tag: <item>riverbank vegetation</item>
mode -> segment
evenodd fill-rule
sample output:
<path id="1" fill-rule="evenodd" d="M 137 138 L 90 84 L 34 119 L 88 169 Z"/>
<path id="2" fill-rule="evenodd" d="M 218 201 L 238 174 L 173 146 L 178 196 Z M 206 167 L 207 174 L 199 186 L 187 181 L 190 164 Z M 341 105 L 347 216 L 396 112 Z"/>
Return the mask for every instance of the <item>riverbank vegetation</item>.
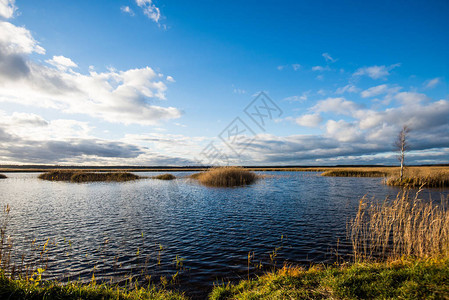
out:
<path id="1" fill-rule="evenodd" d="M 247 185 L 254 183 L 257 179 L 257 175 L 253 172 L 241 167 L 219 167 L 217 168 L 212 168 L 205 172 L 197 173 L 190 176 L 190 178 L 198 180 L 202 184 L 206 186 L 213 187 L 231 187 Z"/>
<path id="2" fill-rule="evenodd" d="M 106 173 L 98 172 L 84 172 L 65 170 L 54 170 L 56 171 L 45 172 L 37 177 L 44 180 L 55 181 L 67 181 L 75 183 L 92 182 L 102 181 L 115 182 L 122 182 L 134 180 L 141 178 L 140 176 L 131 173 L 125 172 L 104 172 Z"/>
<path id="3" fill-rule="evenodd" d="M 8 177 L 6 175 L 2 174 L 0 174 L 0 179 L 5 179 Z"/>
<path id="4" fill-rule="evenodd" d="M 176 179 L 176 176 L 175 176 L 171 174 L 167 173 L 168 174 L 163 174 L 151 177 L 152 179 L 167 180 L 172 180 Z"/>

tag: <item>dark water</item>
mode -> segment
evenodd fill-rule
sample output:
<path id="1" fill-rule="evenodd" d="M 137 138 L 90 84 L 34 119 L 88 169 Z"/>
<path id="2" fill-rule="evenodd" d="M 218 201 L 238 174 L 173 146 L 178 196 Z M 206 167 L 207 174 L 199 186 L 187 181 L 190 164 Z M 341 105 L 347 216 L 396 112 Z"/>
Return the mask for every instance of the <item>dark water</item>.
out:
<path id="1" fill-rule="evenodd" d="M 103 183 L 75 184 L 60 182 L 48 182 L 37 179 L 37 174 L 8 174 L 9 178 L 0 181 L 0 205 L 10 204 L 11 210 L 8 231 L 14 244 L 15 253 L 28 253 L 32 240 L 36 239 L 35 245 L 43 245 L 48 238 L 48 269 L 44 274 L 46 278 L 91 280 L 93 271 L 97 280 L 111 280 L 115 282 L 122 282 L 131 276 L 142 283 L 149 279 L 157 283 L 163 275 L 169 282 L 178 271 L 175 283 L 170 287 L 182 290 L 194 297 L 202 298 L 209 292 L 214 282 L 236 281 L 248 277 L 248 252 L 255 252 L 250 267 L 250 275 L 261 271 L 255 265 L 262 265 L 262 271 L 287 262 L 298 264 L 308 264 L 312 262 L 333 262 L 336 258 L 336 252 L 344 259 L 350 259 L 351 248 L 346 238 L 346 225 L 349 219 L 355 215 L 359 199 L 365 195 L 382 199 L 386 196 L 396 196 L 398 189 L 381 184 L 381 178 L 345 178 L 321 177 L 318 173 L 300 172 L 275 172 L 273 177 L 266 178 L 251 186 L 238 188 L 206 188 L 186 179 L 163 181 L 148 179 L 124 183 Z M 440 198 L 440 190 L 424 191 L 423 197 Z M 176 266 L 176 256 L 183 260 L 183 266 Z M 191 173 L 176 173 L 177 176 L 185 176 Z M 142 173 L 151 176 L 155 173 Z"/>

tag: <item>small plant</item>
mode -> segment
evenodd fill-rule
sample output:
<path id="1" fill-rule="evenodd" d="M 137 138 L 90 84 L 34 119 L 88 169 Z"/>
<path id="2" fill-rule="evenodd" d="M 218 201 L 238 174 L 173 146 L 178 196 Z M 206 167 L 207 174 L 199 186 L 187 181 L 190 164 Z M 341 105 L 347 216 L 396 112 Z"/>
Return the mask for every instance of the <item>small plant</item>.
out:
<path id="1" fill-rule="evenodd" d="M 2 174 L 0 174 L 0 179 L 5 179 L 8 177 L 6 175 Z"/>

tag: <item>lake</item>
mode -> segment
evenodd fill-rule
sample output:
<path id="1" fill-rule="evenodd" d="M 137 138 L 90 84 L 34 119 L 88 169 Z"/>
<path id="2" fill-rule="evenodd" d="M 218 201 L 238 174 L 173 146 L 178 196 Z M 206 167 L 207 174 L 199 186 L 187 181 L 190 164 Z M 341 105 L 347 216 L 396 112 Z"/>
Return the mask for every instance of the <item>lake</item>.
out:
<path id="1" fill-rule="evenodd" d="M 387 196 L 394 197 L 400 189 L 381 184 L 382 178 L 351 178 L 323 177 L 314 172 L 257 172 L 270 175 L 251 186 L 235 188 L 208 188 L 186 178 L 169 181 L 147 179 L 122 183 L 85 183 L 79 184 L 42 181 L 37 178 L 38 173 L 8 173 L 8 179 L 0 180 L 0 205 L 10 204 L 11 209 L 8 231 L 12 238 L 16 256 L 23 253 L 32 258 L 31 244 L 41 246 L 50 238 L 45 254 L 49 268 L 44 274 L 45 278 L 90 281 L 94 272 L 96 280 L 109 280 L 122 283 L 131 277 L 141 282 L 150 279 L 157 283 L 164 276 L 169 282 L 176 273 L 173 287 L 185 291 L 189 296 L 201 298 L 209 292 L 214 283 L 240 280 L 248 277 L 248 252 L 254 253 L 249 266 L 250 276 L 286 262 L 305 265 L 312 263 L 333 263 L 337 258 L 350 260 L 351 247 L 346 238 L 346 224 L 355 214 L 361 197 L 382 199 Z M 447 191 L 425 190 L 421 196 L 440 200 L 441 194 L 448 195 Z M 175 176 L 186 177 L 191 172 L 176 172 Z M 138 174 L 144 176 L 154 176 L 157 172 Z"/>

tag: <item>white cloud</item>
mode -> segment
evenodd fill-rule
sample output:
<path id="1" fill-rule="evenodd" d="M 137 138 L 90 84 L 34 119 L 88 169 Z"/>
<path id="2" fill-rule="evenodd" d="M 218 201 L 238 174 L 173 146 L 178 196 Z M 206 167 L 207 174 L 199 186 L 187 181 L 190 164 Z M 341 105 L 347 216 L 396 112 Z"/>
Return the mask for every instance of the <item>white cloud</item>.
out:
<path id="1" fill-rule="evenodd" d="M 370 77 L 373 79 L 379 79 L 383 78 L 384 79 L 388 76 L 390 75 L 390 71 L 395 68 L 400 66 L 400 64 L 392 64 L 394 65 L 386 66 L 385 65 L 377 66 L 377 65 L 369 67 L 365 67 L 357 69 L 353 76 L 363 76 L 365 75 Z"/>
<path id="2" fill-rule="evenodd" d="M 49 60 L 46 60 L 46 62 L 56 67 L 61 70 L 66 70 L 70 68 L 75 68 L 79 66 L 75 63 L 69 58 L 62 56 L 53 56 L 53 58 Z"/>
<path id="3" fill-rule="evenodd" d="M 359 109 L 359 106 L 355 103 L 346 99 L 341 97 L 333 98 L 330 97 L 324 100 L 318 101 L 316 105 L 311 108 L 314 112 L 331 112 L 336 113 L 342 115 L 351 115 Z"/>
<path id="4" fill-rule="evenodd" d="M 174 78 L 171 76 L 167 76 L 166 79 L 168 82 L 173 82 L 171 83 L 176 82 Z"/>
<path id="5" fill-rule="evenodd" d="M 380 95 L 387 94 L 386 100 L 388 103 L 391 99 L 393 94 L 395 94 L 399 92 L 402 88 L 398 86 L 390 87 L 390 86 L 386 84 L 382 84 L 382 85 L 375 86 L 367 89 L 361 92 L 361 97 L 366 98 L 375 97 Z"/>
<path id="6" fill-rule="evenodd" d="M 334 62 L 337 60 L 333 58 L 332 58 L 329 53 L 323 53 L 322 55 L 325 59 L 327 61 Z"/>
<path id="7" fill-rule="evenodd" d="M 336 92 L 334 93 L 338 94 L 342 94 L 347 92 L 350 93 L 355 93 L 359 91 L 360 89 L 356 87 L 356 86 L 352 84 L 345 85 L 347 86 L 337 88 Z"/>
<path id="8" fill-rule="evenodd" d="M 0 17 L 6 18 L 7 19 L 13 17 L 15 10 L 17 9 L 15 5 L 15 0 L 0 0 Z"/>
<path id="9" fill-rule="evenodd" d="M 326 132 L 325 136 L 335 139 L 341 142 L 352 142 L 358 140 L 361 134 L 360 130 L 358 128 L 355 124 L 346 122 L 347 121 L 339 120 L 340 121 L 329 120 L 326 124 Z"/>
<path id="10" fill-rule="evenodd" d="M 313 68 L 312 66 L 312 71 L 329 71 L 331 70 L 328 66 L 322 67 L 324 66 L 314 66 Z"/>
<path id="11" fill-rule="evenodd" d="M 277 69 L 280 71 L 283 70 L 285 66 L 281 65 L 280 65 L 278 67 L 277 65 Z"/>
<path id="12" fill-rule="evenodd" d="M 322 118 L 319 114 L 307 114 L 296 118 L 295 121 L 298 125 L 308 127 L 316 127 L 321 123 L 323 119 Z"/>
<path id="13" fill-rule="evenodd" d="M 121 11 L 130 15 L 133 16 L 135 15 L 133 10 L 128 6 L 123 6 L 119 8 L 122 10 Z"/>
<path id="14" fill-rule="evenodd" d="M 18 27 L 8 22 L 0 21 L 0 53 L 3 55 L 14 55 L 29 54 L 34 52 L 40 54 L 45 54 L 45 49 L 38 45 L 38 44 L 34 39 L 31 34 L 26 28 L 22 27 Z"/>
<path id="15" fill-rule="evenodd" d="M 177 118 L 181 115 L 179 110 L 173 107 L 163 107 L 153 104 L 157 100 L 164 100 L 167 87 L 158 74 L 149 67 L 120 71 L 112 69 L 106 72 L 95 72 L 92 68 L 88 74 L 79 73 L 67 68 L 77 66 L 72 60 L 63 56 L 56 56 L 47 62 L 57 66 L 55 68 L 34 62 L 26 55 L 34 52 L 42 55 L 46 51 L 35 41 L 27 29 L 5 22 L 0 22 L 0 79 L 0 102 L 12 102 L 24 105 L 37 106 L 57 109 L 63 112 L 85 114 L 111 122 L 129 124 L 133 123 L 145 125 L 156 125 L 160 120 Z"/>
<path id="16" fill-rule="evenodd" d="M 430 89 L 434 88 L 436 86 L 441 82 L 440 78 L 435 78 L 430 80 L 429 80 L 425 82 L 425 88 Z"/>
<path id="17" fill-rule="evenodd" d="M 417 104 L 423 101 L 425 101 L 429 99 L 425 94 L 413 92 L 401 92 L 394 96 L 394 98 L 404 104 L 409 105 L 413 104 Z"/>
<path id="18" fill-rule="evenodd" d="M 150 19 L 157 23 L 159 23 L 159 21 L 161 17 L 160 9 L 154 5 L 152 0 L 136 0 L 136 4 L 141 8 L 142 8 L 145 15 Z"/>

